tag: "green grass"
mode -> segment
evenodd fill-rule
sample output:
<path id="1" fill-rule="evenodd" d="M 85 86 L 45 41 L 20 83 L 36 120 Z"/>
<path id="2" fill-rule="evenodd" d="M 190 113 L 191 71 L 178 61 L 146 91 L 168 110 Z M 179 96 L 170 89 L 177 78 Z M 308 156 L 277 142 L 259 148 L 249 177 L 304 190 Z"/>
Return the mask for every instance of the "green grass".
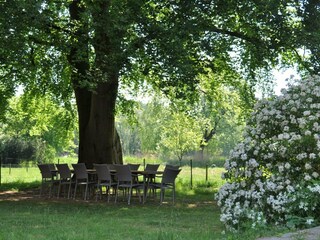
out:
<path id="1" fill-rule="evenodd" d="M 217 218 L 218 210 L 215 205 L 198 206 L 189 206 L 181 203 L 176 206 L 154 205 L 141 205 L 137 203 L 129 207 L 124 204 L 111 204 L 99 203 L 89 204 L 70 202 L 41 202 L 23 201 L 17 202 L 1 201 L 0 206 L 1 221 L 0 224 L 0 239 L 112 239 L 221 239 L 221 232 L 223 227 Z"/>
<path id="2" fill-rule="evenodd" d="M 193 168 L 193 187 L 190 183 L 190 167 L 184 166 L 177 180 L 177 196 L 176 203 L 173 207 L 169 194 L 166 196 L 164 205 L 160 205 L 158 200 L 147 199 L 146 204 L 140 204 L 136 198 L 132 199 L 132 203 L 129 207 L 125 202 L 113 203 L 112 198 L 110 204 L 103 201 L 92 201 L 88 202 L 54 198 L 48 199 L 35 196 L 31 199 L 20 199 L 14 200 L 0 198 L 0 239 L 71 239 L 158 239 L 222 239 L 229 240 L 242 239 L 253 240 L 260 236 L 269 236 L 283 230 L 266 228 L 257 230 L 249 230 L 235 234 L 231 233 L 223 234 L 224 226 L 219 220 L 221 211 L 214 201 L 214 194 L 223 183 L 220 177 L 223 168 L 210 168 L 208 174 L 208 181 L 205 181 L 205 168 Z M 7 190 L 21 191 L 30 188 L 40 188 L 40 174 L 38 168 L 33 168 L 3 168 L 1 174 L 2 184 L 0 188 L 0 192 Z"/>

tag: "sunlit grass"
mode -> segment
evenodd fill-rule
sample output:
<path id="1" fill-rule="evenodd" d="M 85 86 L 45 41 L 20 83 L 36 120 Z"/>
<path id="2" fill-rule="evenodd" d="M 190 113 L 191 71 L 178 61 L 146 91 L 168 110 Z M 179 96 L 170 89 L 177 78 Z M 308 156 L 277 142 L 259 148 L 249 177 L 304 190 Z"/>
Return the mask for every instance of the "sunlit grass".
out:
<path id="1" fill-rule="evenodd" d="M 121 204 L 90 204 L 67 202 L 69 203 L 39 202 L 28 202 L 24 201 L 18 202 L 0 201 L 0 213 L 2 217 L 0 224 L 0 239 L 99 239 L 222 239 L 222 234 L 223 226 L 216 217 L 218 214 L 218 208 L 214 205 L 201 206 L 190 208 L 185 205 L 178 205 L 174 207 L 170 205 L 140 205 L 128 206 Z"/>

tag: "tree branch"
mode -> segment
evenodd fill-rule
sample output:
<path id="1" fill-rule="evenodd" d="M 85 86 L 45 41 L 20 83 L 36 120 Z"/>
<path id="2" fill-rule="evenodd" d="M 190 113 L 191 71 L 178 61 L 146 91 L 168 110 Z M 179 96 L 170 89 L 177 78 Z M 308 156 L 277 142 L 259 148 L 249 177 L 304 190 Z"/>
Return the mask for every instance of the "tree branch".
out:
<path id="1" fill-rule="evenodd" d="M 255 45 L 257 44 L 264 45 L 266 44 L 260 39 L 255 37 L 251 37 L 246 35 L 243 33 L 230 31 L 225 29 L 221 29 L 215 26 L 212 26 L 212 27 L 208 29 L 214 32 L 227 35 L 241 39 L 251 43 Z"/>
<path id="2" fill-rule="evenodd" d="M 302 65 L 306 70 L 307 68 L 307 71 L 311 74 L 316 74 L 316 71 L 312 71 L 308 65 L 307 64 L 302 58 L 299 54 L 297 50 L 295 48 L 291 48 L 295 54 L 298 59 L 298 60 Z"/>

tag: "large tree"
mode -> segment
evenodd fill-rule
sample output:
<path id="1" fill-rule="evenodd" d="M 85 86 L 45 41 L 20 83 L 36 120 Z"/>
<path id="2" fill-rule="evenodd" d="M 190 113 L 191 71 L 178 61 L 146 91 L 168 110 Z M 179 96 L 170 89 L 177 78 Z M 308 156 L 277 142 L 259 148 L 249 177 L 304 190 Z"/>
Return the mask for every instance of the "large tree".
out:
<path id="1" fill-rule="evenodd" d="M 197 76 L 210 68 L 214 71 L 220 71 L 220 66 L 225 66 L 230 71 L 237 72 L 248 81 L 247 91 L 251 90 L 257 79 L 255 74 L 258 70 L 267 69 L 283 61 L 287 63 L 296 62 L 315 71 L 319 71 L 319 29 L 312 28 L 312 23 L 319 22 L 319 2 L 312 0 L 307 1 L 293 0 L 280 1 L 276 0 L 261 1 L 245 0 L 165 0 L 161 1 L 151 0 L 68 0 L 31 0 L 12 0 L 0 2 L 0 32 L 1 36 L 0 47 L 0 103 L 5 107 L 6 100 L 13 94 L 17 85 L 23 85 L 26 91 L 36 94 L 52 94 L 53 99 L 63 102 L 66 108 L 74 92 L 79 118 L 79 162 L 85 162 L 90 165 L 94 162 L 122 162 L 121 146 L 114 121 L 117 98 L 123 103 L 125 99 L 120 90 L 126 86 L 136 89 L 147 81 L 149 85 L 159 89 L 172 98 L 194 99 L 198 82 Z M 309 49 L 307 58 L 301 55 L 301 49 Z M 233 79 L 225 77 L 224 81 L 232 83 Z"/>

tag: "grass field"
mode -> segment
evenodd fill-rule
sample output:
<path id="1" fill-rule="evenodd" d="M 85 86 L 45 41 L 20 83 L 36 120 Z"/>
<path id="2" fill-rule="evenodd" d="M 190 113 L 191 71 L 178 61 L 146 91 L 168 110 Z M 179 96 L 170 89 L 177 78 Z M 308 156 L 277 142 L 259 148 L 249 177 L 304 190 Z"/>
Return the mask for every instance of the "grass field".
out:
<path id="1" fill-rule="evenodd" d="M 93 200 L 88 201 L 39 197 L 37 190 L 31 198 L 24 199 L 0 197 L 0 239 L 78 239 L 169 239 L 242 239 L 253 240 L 260 236 L 275 233 L 274 229 L 249 230 L 237 233 L 224 233 L 224 226 L 219 220 L 220 211 L 214 200 L 214 194 L 223 183 L 220 177 L 223 168 L 209 168 L 208 173 L 208 181 L 205 181 L 206 172 L 205 168 L 193 168 L 193 187 L 190 183 L 191 168 L 184 165 L 177 181 L 177 195 L 176 204 L 172 205 L 168 194 L 165 204 L 159 205 L 159 199 L 150 199 L 144 204 L 140 204 L 137 198 L 132 200 L 132 204 L 128 206 L 125 202 L 113 203 L 112 198 L 110 204 L 103 200 L 97 202 Z M 40 183 L 40 174 L 38 168 L 3 168 L 1 172 L 1 180 L 0 193 L 9 190 L 18 192 L 30 188 L 39 189 Z"/>

